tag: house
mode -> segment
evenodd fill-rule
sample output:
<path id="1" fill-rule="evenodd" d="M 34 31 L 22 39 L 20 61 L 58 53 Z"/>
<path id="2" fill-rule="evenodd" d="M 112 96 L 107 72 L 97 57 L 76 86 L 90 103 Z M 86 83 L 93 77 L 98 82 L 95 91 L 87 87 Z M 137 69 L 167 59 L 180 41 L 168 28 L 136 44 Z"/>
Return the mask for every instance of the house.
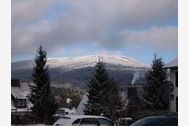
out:
<path id="1" fill-rule="evenodd" d="M 170 81 L 171 82 L 173 86 L 171 87 L 170 102 L 170 111 L 173 112 L 178 112 L 178 58 L 173 59 L 170 63 L 169 63 L 165 65 L 165 69 L 167 70 L 167 74 L 168 78 L 167 77 L 168 81 Z"/>
<path id="2" fill-rule="evenodd" d="M 32 105 L 28 98 L 28 96 L 30 92 L 29 84 L 28 83 L 20 82 L 20 80 L 16 79 L 12 79 L 11 82 L 11 114 L 25 113 L 30 112 L 31 112 L 31 109 Z"/>

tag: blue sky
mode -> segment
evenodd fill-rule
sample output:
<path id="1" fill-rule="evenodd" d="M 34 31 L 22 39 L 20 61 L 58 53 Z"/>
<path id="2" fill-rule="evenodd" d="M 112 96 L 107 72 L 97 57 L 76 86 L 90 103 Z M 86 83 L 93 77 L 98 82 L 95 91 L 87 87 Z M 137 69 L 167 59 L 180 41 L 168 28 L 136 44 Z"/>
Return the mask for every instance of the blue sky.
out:
<path id="1" fill-rule="evenodd" d="M 135 58 L 146 64 L 150 64 L 153 58 L 154 53 L 157 53 L 166 63 L 178 56 L 178 0 L 136 0 L 132 1 L 128 0 L 120 0 L 119 2 L 114 0 L 97 0 L 93 1 L 83 0 L 39 0 L 12 0 L 11 6 L 12 16 L 11 47 L 12 61 L 17 61 L 27 59 L 33 59 L 35 56 L 36 50 L 41 44 L 46 49 L 49 57 L 71 57 L 104 53 L 121 55 Z"/>

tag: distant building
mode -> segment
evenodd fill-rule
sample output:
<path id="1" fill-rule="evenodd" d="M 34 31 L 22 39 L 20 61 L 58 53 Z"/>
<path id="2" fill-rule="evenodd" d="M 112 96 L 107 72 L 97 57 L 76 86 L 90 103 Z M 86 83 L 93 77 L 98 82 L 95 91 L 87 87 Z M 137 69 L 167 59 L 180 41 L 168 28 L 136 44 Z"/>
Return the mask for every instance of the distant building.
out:
<path id="1" fill-rule="evenodd" d="M 28 96 L 30 92 L 29 84 L 27 83 L 23 83 L 22 81 L 22 84 L 19 80 L 15 79 L 12 79 L 11 82 L 11 114 L 25 113 L 30 112 L 31 112 L 32 103 L 29 101 Z"/>
<path id="2" fill-rule="evenodd" d="M 175 59 L 171 61 L 171 62 L 166 65 L 165 64 L 165 69 L 167 69 L 167 73 L 168 77 L 167 79 L 173 84 L 172 90 L 171 88 L 172 91 L 170 95 L 170 110 L 173 112 L 178 112 L 178 58 L 175 58 Z"/>

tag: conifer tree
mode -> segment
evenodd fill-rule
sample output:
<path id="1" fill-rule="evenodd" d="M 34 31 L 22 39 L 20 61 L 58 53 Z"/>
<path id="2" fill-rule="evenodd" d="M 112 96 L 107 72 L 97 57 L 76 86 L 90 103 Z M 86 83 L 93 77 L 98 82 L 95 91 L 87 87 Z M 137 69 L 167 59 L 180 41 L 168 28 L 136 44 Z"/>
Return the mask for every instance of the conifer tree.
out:
<path id="1" fill-rule="evenodd" d="M 93 76 L 92 77 L 88 86 L 88 102 L 85 106 L 85 114 L 90 115 L 99 115 L 103 114 L 103 115 L 112 119 L 115 119 L 119 110 L 121 109 L 121 104 L 122 106 L 120 95 L 119 97 L 119 92 L 117 87 L 113 80 L 114 79 L 109 79 L 107 72 L 105 68 L 105 64 L 102 62 L 98 62 L 95 67 L 95 75 Z"/>
<path id="2" fill-rule="evenodd" d="M 42 123 L 49 123 L 49 120 L 50 122 L 52 118 L 51 118 L 55 111 L 57 107 L 54 97 L 51 95 L 50 82 L 50 78 L 48 68 L 46 65 L 47 58 L 46 51 L 43 50 L 42 46 L 40 46 L 37 51 L 37 56 L 36 54 L 35 62 L 33 70 L 32 79 L 34 83 L 34 85 L 31 85 L 31 93 L 29 97 L 30 100 L 33 105 L 32 110 L 32 112 L 37 122 Z"/>
<path id="3" fill-rule="evenodd" d="M 121 97 L 119 93 L 119 90 L 117 85 L 114 81 L 112 77 L 109 81 L 109 86 L 107 86 L 105 90 L 107 92 L 104 95 L 103 100 L 104 98 L 103 102 L 107 107 L 108 108 L 106 112 L 107 117 L 112 118 L 110 119 L 115 120 L 122 116 L 121 114 L 122 114 L 123 109 L 123 105 Z"/>
<path id="4" fill-rule="evenodd" d="M 167 80 L 165 79 L 167 78 L 165 69 L 163 69 L 164 65 L 164 64 L 161 58 L 157 58 L 155 54 L 151 69 L 149 69 L 146 75 L 147 84 L 144 88 L 144 100 L 146 104 L 147 108 L 154 110 L 164 110 L 168 109 L 169 105 L 169 84 Z"/>

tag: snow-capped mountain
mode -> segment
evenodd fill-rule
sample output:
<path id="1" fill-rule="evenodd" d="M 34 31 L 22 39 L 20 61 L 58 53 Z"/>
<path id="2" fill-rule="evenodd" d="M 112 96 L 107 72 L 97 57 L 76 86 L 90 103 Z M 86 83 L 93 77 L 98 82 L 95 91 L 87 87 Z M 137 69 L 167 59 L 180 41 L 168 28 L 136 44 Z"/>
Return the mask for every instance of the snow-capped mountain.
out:
<path id="1" fill-rule="evenodd" d="M 51 78 L 52 81 L 55 86 L 70 85 L 85 87 L 87 84 L 89 79 L 92 75 L 94 71 L 94 67 L 99 60 L 105 63 L 105 64 L 110 76 L 113 77 L 116 82 L 122 86 L 130 84 L 141 84 L 145 83 L 144 76 L 145 73 L 149 66 L 131 58 L 123 56 L 111 55 L 104 54 L 100 54 L 98 55 L 92 55 L 80 57 L 68 58 L 67 57 L 63 58 L 50 58 L 47 60 L 47 64 L 49 67 Z M 18 78 L 25 81 L 31 81 L 32 70 L 34 62 L 33 60 L 27 60 L 25 61 L 14 62 L 10 65 L 12 66 L 11 72 L 12 70 L 12 78 Z"/>

